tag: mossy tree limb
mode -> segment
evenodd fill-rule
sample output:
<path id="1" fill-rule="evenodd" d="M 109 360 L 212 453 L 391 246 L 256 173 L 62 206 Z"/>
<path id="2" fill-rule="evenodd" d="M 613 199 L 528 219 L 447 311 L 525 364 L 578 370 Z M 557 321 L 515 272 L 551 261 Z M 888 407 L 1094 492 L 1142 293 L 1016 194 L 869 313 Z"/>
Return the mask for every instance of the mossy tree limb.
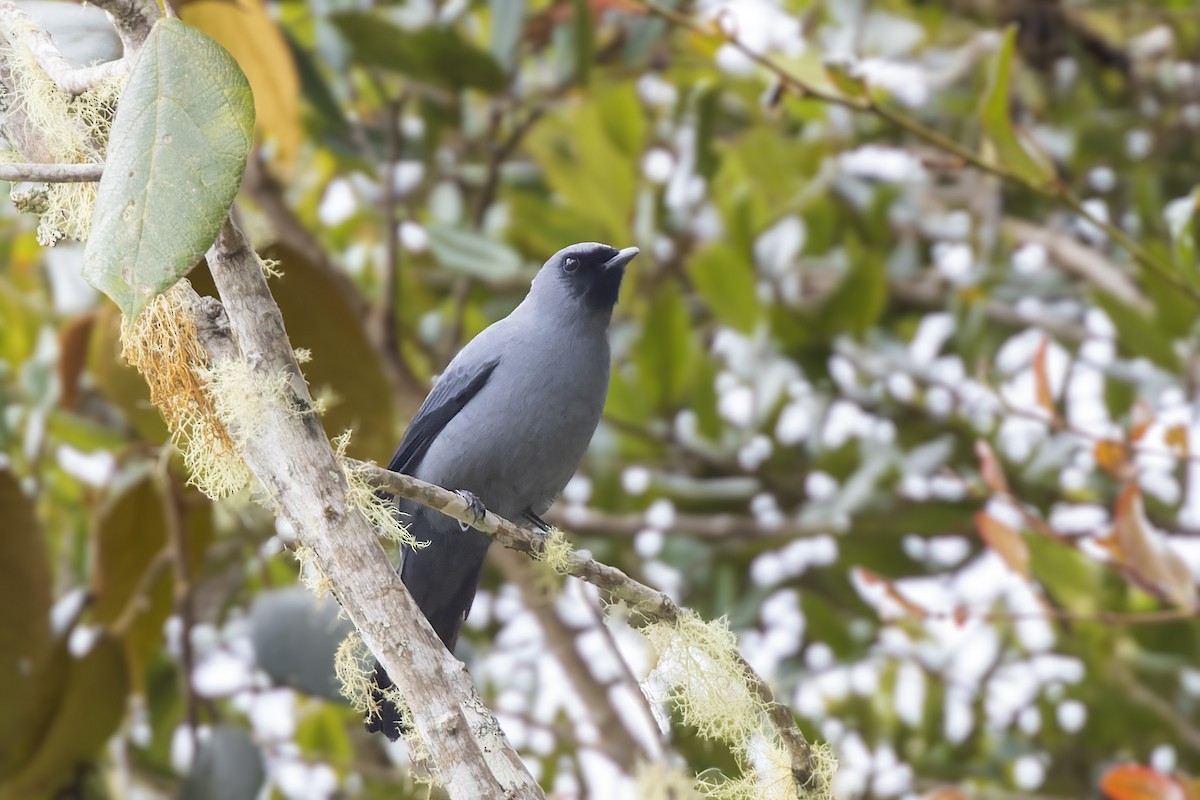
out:
<path id="1" fill-rule="evenodd" d="M 544 794 L 504 736 L 492 714 L 479 697 L 466 668 L 443 647 L 393 570 L 370 523 L 353 501 L 344 474 L 325 435 L 257 256 L 234 223 L 227 221 L 206 258 L 223 303 L 203 302 L 196 321 L 214 369 L 239 359 L 253 371 L 283 383 L 281 402 L 264 405 L 252 432 L 231 430 L 246 462 L 276 513 L 294 526 L 303 545 L 311 549 L 345 611 L 404 697 L 411 698 L 411 720 L 437 759 L 437 778 L 452 798 L 498 797 L 541 798 Z"/>
<path id="2" fill-rule="evenodd" d="M 638 627 L 658 623 L 676 624 L 692 612 L 681 608 L 667 595 L 635 580 L 617 568 L 600 562 L 578 551 L 572 550 L 564 554 L 554 566 L 562 573 L 574 576 L 597 587 L 613 602 L 623 602 L 631 610 L 630 623 Z M 744 674 L 745 684 L 761 703 L 769 725 L 778 736 L 789 757 L 793 777 L 799 790 L 808 795 L 819 796 L 825 787 L 813 785 L 825 779 L 815 762 L 812 750 L 788 707 L 777 702 L 770 687 L 739 654 L 734 656 Z M 377 486 L 396 495 L 432 508 L 462 523 L 471 525 L 475 520 L 464 499 L 453 492 L 417 479 L 362 462 L 352 462 L 353 467 Z M 521 527 L 489 511 L 474 527 L 504 546 L 537 558 L 543 555 L 547 538 L 541 532 Z"/>

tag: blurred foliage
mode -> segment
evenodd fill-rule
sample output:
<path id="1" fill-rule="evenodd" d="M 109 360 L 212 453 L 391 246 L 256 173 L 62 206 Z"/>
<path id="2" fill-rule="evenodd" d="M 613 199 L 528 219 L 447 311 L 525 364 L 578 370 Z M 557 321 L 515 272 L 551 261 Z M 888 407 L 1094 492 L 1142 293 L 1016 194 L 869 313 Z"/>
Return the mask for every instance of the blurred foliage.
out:
<path id="1" fill-rule="evenodd" d="M 257 106 L 256 146 L 239 195 L 240 214 L 264 258 L 279 262 L 271 284 L 295 347 L 312 350 L 306 371 L 331 436 L 353 428 L 352 455 L 384 462 L 431 381 L 460 346 L 519 302 L 536 267 L 560 246 L 589 239 L 642 247 L 613 318 L 614 367 L 605 420 L 557 518 L 580 546 L 709 617 L 729 616 L 746 656 L 795 710 L 808 738 L 834 744 L 843 797 L 1185 797 L 1200 769 L 1200 627 L 1196 626 L 1200 523 L 1196 213 L 1200 161 L 1200 18 L 1190 2 L 996 0 L 678 4 L 701 28 L 686 31 L 631 0 L 362 3 L 182 0 L 180 16 L 219 39 L 245 71 Z M 214 505 L 191 490 L 141 378 L 118 359 L 119 310 L 81 282 L 81 246 L 38 247 L 35 219 L 8 209 L 0 227 L 0 727 L 0 798 L 125 796 L 253 797 L 265 781 L 274 797 L 419 797 L 404 756 L 369 736 L 328 685 L 333 647 L 345 632 L 331 606 L 304 606 L 287 532 L 245 496 Z M 599 771 L 588 755 L 605 749 L 545 671 L 554 649 L 520 644 L 520 593 L 490 569 L 460 649 L 516 744 L 558 797 L 630 795 L 633 763 Z M 181 194 L 173 188 L 146 206 L 146 225 L 204 247 Z M 730 755 L 676 724 L 665 739 L 692 773 L 731 765 Z M 933 130 L 1008 179 L 971 166 L 920 131 Z M 787 80 L 738 53 L 721 31 L 768 55 Z M 160 284 L 189 266 L 138 262 Z M 202 294 L 214 291 L 202 266 L 188 276 Z M 541 635 L 586 638 L 570 623 Z M 1113 239 L 1124 233 L 1143 250 L 1140 259 Z M 796 92 L 793 78 L 841 102 Z M 646 660 L 612 623 L 622 648 Z M 143 106 L 165 102 L 142 86 Z"/>

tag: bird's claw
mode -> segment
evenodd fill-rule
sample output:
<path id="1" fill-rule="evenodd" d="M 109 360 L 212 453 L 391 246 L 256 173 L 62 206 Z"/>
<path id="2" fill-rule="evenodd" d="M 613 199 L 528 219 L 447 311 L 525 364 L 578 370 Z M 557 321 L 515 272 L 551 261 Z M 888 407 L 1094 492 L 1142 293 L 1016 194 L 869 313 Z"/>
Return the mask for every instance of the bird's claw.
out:
<path id="1" fill-rule="evenodd" d="M 552 530 L 552 526 L 531 510 L 526 510 L 523 515 L 526 519 L 529 522 L 536 527 L 543 533 L 547 533 Z"/>
<path id="2" fill-rule="evenodd" d="M 467 508 L 467 512 L 471 517 L 471 523 L 466 523 L 459 520 L 459 526 L 464 532 L 478 525 L 486 516 L 487 510 L 484 504 L 476 494 L 465 490 L 455 490 L 455 494 L 459 496 L 466 504 Z"/>

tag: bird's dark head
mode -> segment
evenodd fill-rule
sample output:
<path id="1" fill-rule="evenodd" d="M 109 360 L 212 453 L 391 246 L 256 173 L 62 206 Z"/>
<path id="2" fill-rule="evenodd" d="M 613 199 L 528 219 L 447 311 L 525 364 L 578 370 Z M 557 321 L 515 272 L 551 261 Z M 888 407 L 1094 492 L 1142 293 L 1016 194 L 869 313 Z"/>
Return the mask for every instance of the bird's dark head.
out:
<path id="1" fill-rule="evenodd" d="M 539 272 L 534 282 L 534 291 L 547 298 L 561 302 L 570 299 L 583 304 L 588 310 L 596 312 L 609 312 L 616 303 L 625 267 L 639 252 L 638 248 L 630 247 L 619 251 L 611 246 L 598 243 L 580 243 L 562 249 L 549 259 Z"/>

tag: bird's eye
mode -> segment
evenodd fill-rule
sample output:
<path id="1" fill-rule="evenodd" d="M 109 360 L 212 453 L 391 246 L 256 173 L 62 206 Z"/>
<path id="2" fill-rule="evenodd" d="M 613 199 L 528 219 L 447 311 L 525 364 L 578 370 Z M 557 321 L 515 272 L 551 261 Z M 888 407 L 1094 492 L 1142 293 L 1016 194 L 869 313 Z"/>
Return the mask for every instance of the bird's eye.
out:
<path id="1" fill-rule="evenodd" d="M 573 273 L 579 268 L 579 262 L 573 258 L 566 258 L 563 263 L 563 270 L 568 273 Z"/>

